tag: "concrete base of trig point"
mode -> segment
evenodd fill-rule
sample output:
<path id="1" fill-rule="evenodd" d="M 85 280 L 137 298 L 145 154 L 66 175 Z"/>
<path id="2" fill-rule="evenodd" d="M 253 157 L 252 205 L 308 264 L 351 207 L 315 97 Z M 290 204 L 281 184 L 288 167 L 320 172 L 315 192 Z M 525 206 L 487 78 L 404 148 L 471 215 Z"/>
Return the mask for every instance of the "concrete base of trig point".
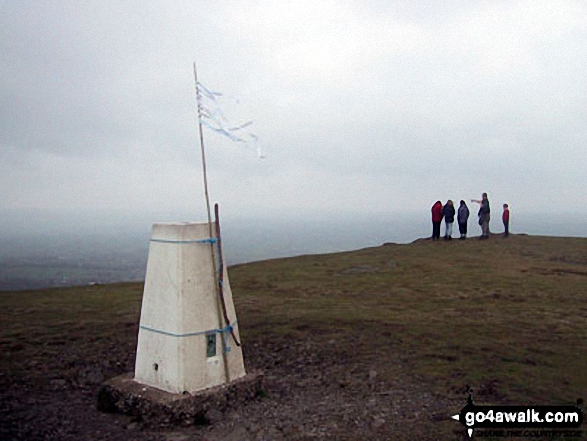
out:
<path id="1" fill-rule="evenodd" d="M 98 400 L 98 409 L 103 412 L 120 413 L 132 416 L 148 427 L 187 426 L 197 424 L 206 424 L 209 420 L 209 411 L 222 412 L 236 408 L 259 396 L 261 392 L 263 375 L 259 373 L 248 374 L 232 382 L 193 393 L 176 394 L 163 391 L 159 389 L 141 384 L 133 380 L 133 375 L 129 373 L 114 378 L 104 383 L 99 393 Z"/>

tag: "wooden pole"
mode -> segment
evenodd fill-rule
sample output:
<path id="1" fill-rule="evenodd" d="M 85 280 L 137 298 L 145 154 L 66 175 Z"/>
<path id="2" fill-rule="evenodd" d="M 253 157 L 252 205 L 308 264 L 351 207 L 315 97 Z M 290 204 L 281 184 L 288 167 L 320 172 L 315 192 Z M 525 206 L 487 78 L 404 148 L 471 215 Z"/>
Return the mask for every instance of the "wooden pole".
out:
<path id="1" fill-rule="evenodd" d="M 241 345 L 234 332 L 234 330 L 231 326 L 230 320 L 228 314 L 224 297 L 223 285 L 224 281 L 223 275 L 224 269 L 224 264 L 222 250 L 222 243 L 219 219 L 219 211 L 218 204 L 215 204 L 214 208 L 215 216 L 216 231 L 217 247 L 219 263 L 219 270 L 218 268 L 219 278 L 218 282 L 219 288 L 219 296 L 221 303 L 223 315 L 225 322 L 226 326 L 230 328 L 229 332 L 233 339 L 236 345 L 240 347 Z"/>
<path id="2" fill-rule="evenodd" d="M 193 65 L 195 84 L 197 95 L 198 119 L 201 152 L 203 171 L 204 187 L 208 220 L 209 232 L 209 237 L 213 238 L 213 231 L 210 204 L 208 188 L 206 163 L 204 141 L 201 120 L 202 115 L 201 110 L 201 97 L 197 74 L 196 61 Z M 223 329 L 223 310 L 220 304 L 220 290 L 217 278 L 218 270 L 216 263 L 216 257 L 214 251 L 215 244 L 211 242 L 211 254 L 213 277 L 215 281 L 215 288 L 217 301 L 216 303 L 219 320 L 219 329 Z M 227 356 L 227 343 L 224 335 L 220 334 L 222 350 L 222 357 L 225 375 L 225 379 L 227 383 L 231 381 Z M 226 322 L 226 327 L 230 324 Z"/>

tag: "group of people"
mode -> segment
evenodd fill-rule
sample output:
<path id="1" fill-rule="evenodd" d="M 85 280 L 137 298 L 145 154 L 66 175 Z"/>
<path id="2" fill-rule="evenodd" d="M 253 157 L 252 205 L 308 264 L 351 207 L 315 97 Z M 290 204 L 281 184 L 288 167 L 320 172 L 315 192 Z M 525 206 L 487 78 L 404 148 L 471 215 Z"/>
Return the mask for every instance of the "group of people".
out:
<path id="1" fill-rule="evenodd" d="M 437 201 L 432 207 L 432 221 L 433 227 L 432 240 L 439 240 L 442 220 L 444 219 L 445 223 L 445 231 L 444 240 L 451 240 L 452 236 L 453 224 L 456 216 L 460 235 L 460 239 L 466 239 L 467 233 L 468 221 L 470 213 L 469 209 L 464 200 L 460 200 L 460 207 L 456 211 L 452 200 L 448 200 L 444 206 L 441 201 Z M 486 193 L 483 193 L 481 200 L 472 199 L 471 202 L 481 204 L 478 213 L 479 222 L 482 232 L 480 239 L 489 239 L 490 204 Z M 509 208 L 508 204 L 503 204 L 503 210 L 502 219 L 505 230 L 505 237 L 509 237 Z"/>

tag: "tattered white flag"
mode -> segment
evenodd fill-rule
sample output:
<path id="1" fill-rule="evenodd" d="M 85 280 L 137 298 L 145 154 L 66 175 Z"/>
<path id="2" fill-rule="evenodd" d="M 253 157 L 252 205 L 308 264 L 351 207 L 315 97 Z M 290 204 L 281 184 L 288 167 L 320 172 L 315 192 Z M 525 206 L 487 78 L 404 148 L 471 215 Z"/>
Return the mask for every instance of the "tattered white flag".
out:
<path id="1" fill-rule="evenodd" d="M 255 122 L 249 121 L 235 125 L 230 122 L 225 116 L 221 108 L 222 100 L 226 101 L 226 97 L 221 93 L 213 90 L 198 81 L 197 86 L 198 109 L 200 118 L 200 124 L 205 127 L 235 142 L 256 144 L 258 156 L 262 159 L 266 158 L 261 151 L 258 137 L 247 129 Z M 238 104 L 238 100 L 229 100 L 233 101 Z"/>

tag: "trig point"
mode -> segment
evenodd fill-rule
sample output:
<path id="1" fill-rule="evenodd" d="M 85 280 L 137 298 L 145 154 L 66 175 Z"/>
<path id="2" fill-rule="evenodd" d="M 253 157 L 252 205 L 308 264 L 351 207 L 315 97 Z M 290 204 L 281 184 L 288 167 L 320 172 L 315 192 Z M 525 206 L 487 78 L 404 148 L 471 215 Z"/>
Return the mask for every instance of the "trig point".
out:
<path id="1" fill-rule="evenodd" d="M 213 408 L 220 411 L 256 396 L 260 390 L 262 374 L 246 375 L 240 343 L 238 324 L 227 272 L 222 253 L 217 219 L 216 223 L 161 223 L 153 224 L 142 304 L 134 377 L 129 374 L 114 378 L 105 383 L 100 392 L 99 401 L 100 410 L 125 413 L 140 417 L 142 421 L 159 425 L 192 424 L 206 419 L 206 412 Z"/>
<path id="2" fill-rule="evenodd" d="M 135 381 L 172 393 L 195 392 L 235 380 L 245 375 L 242 352 L 233 337 L 240 339 L 233 301 L 225 265 L 220 263 L 215 228 L 211 238 L 209 223 L 166 223 L 153 225 L 142 305 L 135 370 Z M 218 293 L 218 277 L 216 273 L 223 270 L 223 300 Z M 230 323 L 226 323 L 223 314 L 224 306 Z"/>

